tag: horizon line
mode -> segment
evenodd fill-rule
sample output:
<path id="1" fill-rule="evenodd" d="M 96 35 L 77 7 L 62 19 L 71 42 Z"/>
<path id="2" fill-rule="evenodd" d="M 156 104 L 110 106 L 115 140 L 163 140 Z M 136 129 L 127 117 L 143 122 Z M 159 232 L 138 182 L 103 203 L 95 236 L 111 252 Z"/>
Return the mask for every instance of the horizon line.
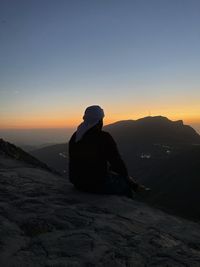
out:
<path id="1" fill-rule="evenodd" d="M 124 121 L 137 121 L 137 120 L 146 118 L 151 117 L 151 118 L 156 117 L 163 117 L 168 119 L 168 120 L 176 122 L 177 121 L 182 121 L 184 125 L 199 124 L 200 126 L 200 120 L 188 119 L 170 119 L 166 116 L 161 115 L 157 115 L 153 116 L 154 115 L 150 115 L 146 116 L 137 118 L 120 119 L 116 120 L 106 120 L 108 121 L 104 123 L 104 127 L 105 126 L 119 122 Z M 3 127 L 1 128 L 0 126 L 0 131 L 9 130 L 44 130 L 65 129 L 72 130 L 76 128 L 80 123 L 80 122 L 75 125 L 65 126 L 49 126 L 51 127 L 45 126 L 41 127 L 35 126 L 30 127 L 22 126 L 23 127 L 17 126 Z"/>

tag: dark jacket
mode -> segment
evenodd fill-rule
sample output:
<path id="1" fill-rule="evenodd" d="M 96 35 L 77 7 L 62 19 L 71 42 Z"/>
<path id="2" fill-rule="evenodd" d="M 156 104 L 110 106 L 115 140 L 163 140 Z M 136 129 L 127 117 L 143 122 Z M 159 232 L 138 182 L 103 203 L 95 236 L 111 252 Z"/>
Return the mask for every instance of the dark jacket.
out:
<path id="1" fill-rule="evenodd" d="M 91 190 L 96 191 L 100 190 L 105 181 L 109 171 L 114 171 L 122 176 L 126 179 L 128 175 L 126 167 L 120 156 L 115 142 L 110 134 L 94 127 L 85 133 L 81 140 L 77 142 L 75 141 L 76 135 L 76 131 L 72 136 L 69 142 L 69 177 L 71 182 L 78 188 L 90 191 Z"/>

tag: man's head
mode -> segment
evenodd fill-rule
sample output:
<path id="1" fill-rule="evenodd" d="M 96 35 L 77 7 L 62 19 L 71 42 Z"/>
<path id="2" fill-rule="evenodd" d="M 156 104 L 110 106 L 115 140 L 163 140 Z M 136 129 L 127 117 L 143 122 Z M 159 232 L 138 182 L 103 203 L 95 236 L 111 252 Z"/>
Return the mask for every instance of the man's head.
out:
<path id="1" fill-rule="evenodd" d="M 95 105 L 87 107 L 84 114 L 83 119 L 86 124 L 90 124 L 94 125 L 99 123 L 101 120 L 101 123 L 103 123 L 104 113 L 103 109 L 99 106 L 98 105 Z"/>
<path id="2" fill-rule="evenodd" d="M 84 113 L 83 120 L 83 122 L 78 126 L 76 134 L 76 141 L 79 141 L 87 131 L 94 127 L 100 130 L 102 129 L 103 125 L 104 112 L 102 108 L 101 107 L 97 105 L 95 105 L 87 107 Z"/>

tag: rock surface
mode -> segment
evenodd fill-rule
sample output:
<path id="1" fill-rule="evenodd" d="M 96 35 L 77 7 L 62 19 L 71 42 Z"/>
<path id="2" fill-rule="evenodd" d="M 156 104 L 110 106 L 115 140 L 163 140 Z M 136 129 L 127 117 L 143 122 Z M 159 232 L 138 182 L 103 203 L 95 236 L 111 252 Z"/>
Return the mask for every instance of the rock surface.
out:
<path id="1" fill-rule="evenodd" d="M 67 266 L 73 267 L 77 266 L 98 267 L 103 266 L 107 267 L 138 266 L 171 266 L 175 267 L 186 266 L 199 266 L 200 258 L 200 226 L 195 223 L 166 214 L 158 210 L 149 207 L 142 203 L 124 197 L 88 194 L 78 192 L 69 184 L 67 180 L 43 169 L 38 169 L 22 162 L 0 155 L 0 267 L 27 267 L 52 266 L 56 267 Z"/>

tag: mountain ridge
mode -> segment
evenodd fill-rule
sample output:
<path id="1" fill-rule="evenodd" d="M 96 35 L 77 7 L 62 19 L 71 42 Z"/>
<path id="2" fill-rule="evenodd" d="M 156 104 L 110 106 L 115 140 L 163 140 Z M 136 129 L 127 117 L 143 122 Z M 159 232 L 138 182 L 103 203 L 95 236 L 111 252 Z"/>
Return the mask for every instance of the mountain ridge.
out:
<path id="1" fill-rule="evenodd" d="M 161 116 L 150 116 L 135 120 L 127 120 L 119 121 L 109 125 L 105 125 L 104 129 L 110 132 L 116 139 L 118 141 L 124 136 L 123 131 L 129 131 L 128 135 L 130 139 L 132 134 L 132 139 L 137 138 L 136 142 L 156 142 L 156 140 L 163 143 L 168 143 L 168 144 L 177 142 L 182 143 L 192 143 L 190 142 L 196 143 L 200 143 L 200 135 L 190 126 L 184 124 L 182 120 L 172 121 L 165 117 Z"/>

